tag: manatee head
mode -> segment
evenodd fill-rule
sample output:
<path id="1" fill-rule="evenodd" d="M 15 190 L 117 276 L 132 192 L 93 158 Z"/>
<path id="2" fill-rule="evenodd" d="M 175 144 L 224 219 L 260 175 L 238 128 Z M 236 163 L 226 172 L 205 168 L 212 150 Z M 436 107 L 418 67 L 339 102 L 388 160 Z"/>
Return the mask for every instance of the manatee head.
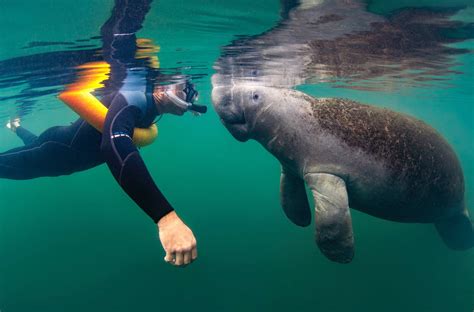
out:
<path id="1" fill-rule="evenodd" d="M 232 135 L 238 140 L 244 142 L 251 138 L 251 135 L 255 121 L 255 115 L 262 109 L 265 104 L 266 92 L 265 88 L 243 85 L 234 85 L 232 86 L 218 86 L 213 88 L 212 95 L 212 100 L 215 108 L 222 122 Z"/>
<path id="2" fill-rule="evenodd" d="M 223 85 L 214 84 L 212 95 L 212 99 L 214 106 L 224 125 L 236 139 L 243 142 L 253 138 L 259 141 L 266 141 L 272 138 L 276 129 L 288 120 L 292 115 L 291 111 L 300 104 L 300 93 L 296 91 L 280 88 L 269 87 L 247 83 Z"/>

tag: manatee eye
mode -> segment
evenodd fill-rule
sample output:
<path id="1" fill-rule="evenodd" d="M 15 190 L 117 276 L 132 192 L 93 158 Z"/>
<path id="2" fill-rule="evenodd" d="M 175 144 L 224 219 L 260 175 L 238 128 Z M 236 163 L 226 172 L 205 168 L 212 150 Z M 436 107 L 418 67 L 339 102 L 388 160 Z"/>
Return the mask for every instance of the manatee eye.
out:
<path id="1" fill-rule="evenodd" d="M 253 102 L 258 103 L 258 102 L 260 98 L 260 97 L 258 93 L 254 93 L 253 92 L 252 97 Z"/>

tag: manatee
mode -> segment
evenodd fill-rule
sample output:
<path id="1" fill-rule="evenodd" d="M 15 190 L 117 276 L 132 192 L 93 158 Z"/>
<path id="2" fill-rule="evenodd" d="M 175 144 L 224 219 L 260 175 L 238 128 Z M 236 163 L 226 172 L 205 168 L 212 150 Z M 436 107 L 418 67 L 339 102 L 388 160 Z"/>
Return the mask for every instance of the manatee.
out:
<path id="1" fill-rule="evenodd" d="M 214 85 L 212 99 L 216 110 L 226 128 L 238 141 L 257 140 L 281 162 L 281 204 L 286 215 L 295 225 L 308 226 L 312 219 L 305 186 L 310 188 L 315 206 L 316 243 L 324 255 L 332 261 L 346 264 L 354 258 L 354 238 L 349 207 L 376 217 L 392 221 L 412 223 L 434 223 L 439 234 L 448 247 L 458 250 L 464 250 L 474 246 L 474 229 L 465 206 L 463 173 L 456 154 L 445 139 L 434 129 L 422 121 L 410 116 L 383 108 L 363 104 L 346 99 L 330 98 L 314 98 L 292 89 L 243 84 L 237 84 L 232 86 Z"/>

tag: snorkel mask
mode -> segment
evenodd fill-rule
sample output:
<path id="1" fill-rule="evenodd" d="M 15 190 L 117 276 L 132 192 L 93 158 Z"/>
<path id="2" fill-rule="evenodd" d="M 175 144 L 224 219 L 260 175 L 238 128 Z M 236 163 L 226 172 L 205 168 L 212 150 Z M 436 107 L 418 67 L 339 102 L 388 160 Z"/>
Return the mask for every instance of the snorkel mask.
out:
<path id="1" fill-rule="evenodd" d="M 194 104 L 194 103 L 198 98 L 198 92 L 195 90 L 194 85 L 187 81 L 185 84 L 178 85 L 174 85 L 174 90 L 169 89 L 164 92 L 171 102 L 180 107 L 186 111 L 190 111 L 198 115 L 203 114 L 207 112 L 207 108 L 206 106 Z M 182 91 L 185 95 L 185 100 L 176 95 L 178 91 Z"/>

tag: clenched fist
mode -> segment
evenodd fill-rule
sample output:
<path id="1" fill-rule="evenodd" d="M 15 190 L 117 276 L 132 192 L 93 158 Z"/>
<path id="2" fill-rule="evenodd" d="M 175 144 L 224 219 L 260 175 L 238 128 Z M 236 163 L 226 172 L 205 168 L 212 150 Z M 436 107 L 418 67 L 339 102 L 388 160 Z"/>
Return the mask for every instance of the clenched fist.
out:
<path id="1" fill-rule="evenodd" d="M 190 228 L 186 226 L 174 211 L 172 211 L 160 219 L 157 225 L 158 225 L 159 237 L 162 245 L 166 253 L 164 260 L 176 266 L 186 266 L 197 258 L 197 251 L 196 240 Z"/>

